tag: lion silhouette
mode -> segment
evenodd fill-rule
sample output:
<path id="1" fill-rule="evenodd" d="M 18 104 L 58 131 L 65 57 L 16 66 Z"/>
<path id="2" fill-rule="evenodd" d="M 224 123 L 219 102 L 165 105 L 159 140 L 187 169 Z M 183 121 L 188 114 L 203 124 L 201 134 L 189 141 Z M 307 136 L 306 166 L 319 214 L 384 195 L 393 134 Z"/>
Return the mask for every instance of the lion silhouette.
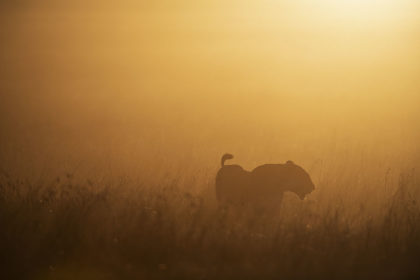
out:
<path id="1" fill-rule="evenodd" d="M 225 165 L 225 161 L 233 158 L 232 154 L 224 154 L 221 159 L 221 167 L 216 176 L 216 197 L 220 206 L 229 206 L 238 207 L 242 206 L 248 208 L 271 210 L 277 209 L 281 204 L 284 192 L 289 191 L 294 193 L 302 200 L 315 189 L 314 185 L 308 173 L 301 167 L 295 164 L 291 161 L 288 161 L 284 164 L 265 164 L 257 167 L 250 172 L 245 170 L 240 165 Z"/>

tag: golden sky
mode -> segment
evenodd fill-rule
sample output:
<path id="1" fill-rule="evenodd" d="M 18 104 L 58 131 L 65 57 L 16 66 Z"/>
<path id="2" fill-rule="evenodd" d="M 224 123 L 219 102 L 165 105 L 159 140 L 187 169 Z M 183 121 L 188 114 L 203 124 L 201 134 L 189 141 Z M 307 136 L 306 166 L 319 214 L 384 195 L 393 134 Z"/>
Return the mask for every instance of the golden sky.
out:
<path id="1" fill-rule="evenodd" d="M 210 145 L 217 139 L 217 147 L 232 147 L 237 140 L 245 141 L 244 135 L 262 134 L 269 138 L 291 137 L 306 143 L 312 140 L 323 141 L 323 135 L 336 133 L 364 141 L 367 134 L 373 142 L 387 138 L 386 143 L 401 146 L 403 141 L 416 142 L 419 136 L 418 130 L 420 95 L 420 2 L 413 0 L 328 0 L 196 1 L 188 0 L 168 1 L 41 1 L 2 1 L 0 21 L 0 76 L 1 126 L 8 136 L 3 141 L 37 139 L 48 135 L 67 140 L 84 133 L 87 141 L 99 135 L 129 135 L 138 139 L 164 137 L 161 141 L 183 143 L 195 135 L 201 135 L 198 140 Z"/>

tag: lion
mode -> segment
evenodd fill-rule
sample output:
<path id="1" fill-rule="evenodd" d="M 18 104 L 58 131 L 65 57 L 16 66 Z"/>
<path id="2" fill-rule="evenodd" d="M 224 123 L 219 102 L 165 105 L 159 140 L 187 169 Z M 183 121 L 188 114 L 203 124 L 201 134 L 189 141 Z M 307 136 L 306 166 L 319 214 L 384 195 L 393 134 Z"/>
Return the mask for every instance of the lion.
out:
<path id="1" fill-rule="evenodd" d="M 296 194 L 302 200 L 315 189 L 315 187 L 308 173 L 301 167 L 295 164 L 291 161 L 288 161 L 284 164 L 265 164 L 257 167 L 251 171 L 244 170 L 240 165 L 225 165 L 225 161 L 234 157 L 230 154 L 223 154 L 221 161 L 221 167 L 217 173 L 215 185 L 216 191 L 216 197 L 220 206 L 229 206 L 271 210 L 278 209 L 281 204 L 284 192 L 288 191 Z"/>

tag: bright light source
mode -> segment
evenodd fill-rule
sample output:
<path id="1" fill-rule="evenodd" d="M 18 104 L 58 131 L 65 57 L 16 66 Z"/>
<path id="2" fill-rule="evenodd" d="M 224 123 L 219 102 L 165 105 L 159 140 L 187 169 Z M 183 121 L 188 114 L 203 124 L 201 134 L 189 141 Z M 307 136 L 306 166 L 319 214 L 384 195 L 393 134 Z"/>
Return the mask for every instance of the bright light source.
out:
<path id="1" fill-rule="evenodd" d="M 323 6 L 328 9 L 338 17 L 340 17 L 357 20 L 381 19 L 385 19 L 394 17 L 396 11 L 403 5 L 404 1 L 390 0 L 324 0 Z"/>

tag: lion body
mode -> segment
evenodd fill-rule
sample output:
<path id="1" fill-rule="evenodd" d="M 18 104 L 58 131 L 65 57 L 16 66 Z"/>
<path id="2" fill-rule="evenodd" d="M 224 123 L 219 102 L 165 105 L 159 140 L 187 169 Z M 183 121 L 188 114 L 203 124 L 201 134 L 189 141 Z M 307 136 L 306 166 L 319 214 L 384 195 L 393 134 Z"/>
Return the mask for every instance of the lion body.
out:
<path id="1" fill-rule="evenodd" d="M 267 209 L 275 209 L 280 206 L 284 192 L 290 191 L 296 194 L 302 199 L 308 194 L 314 190 L 314 186 L 307 172 L 290 161 L 284 164 L 267 164 L 259 166 L 251 171 L 247 171 L 238 165 L 225 165 L 223 160 L 222 165 L 216 176 L 216 196 L 220 206 L 228 206 Z"/>

